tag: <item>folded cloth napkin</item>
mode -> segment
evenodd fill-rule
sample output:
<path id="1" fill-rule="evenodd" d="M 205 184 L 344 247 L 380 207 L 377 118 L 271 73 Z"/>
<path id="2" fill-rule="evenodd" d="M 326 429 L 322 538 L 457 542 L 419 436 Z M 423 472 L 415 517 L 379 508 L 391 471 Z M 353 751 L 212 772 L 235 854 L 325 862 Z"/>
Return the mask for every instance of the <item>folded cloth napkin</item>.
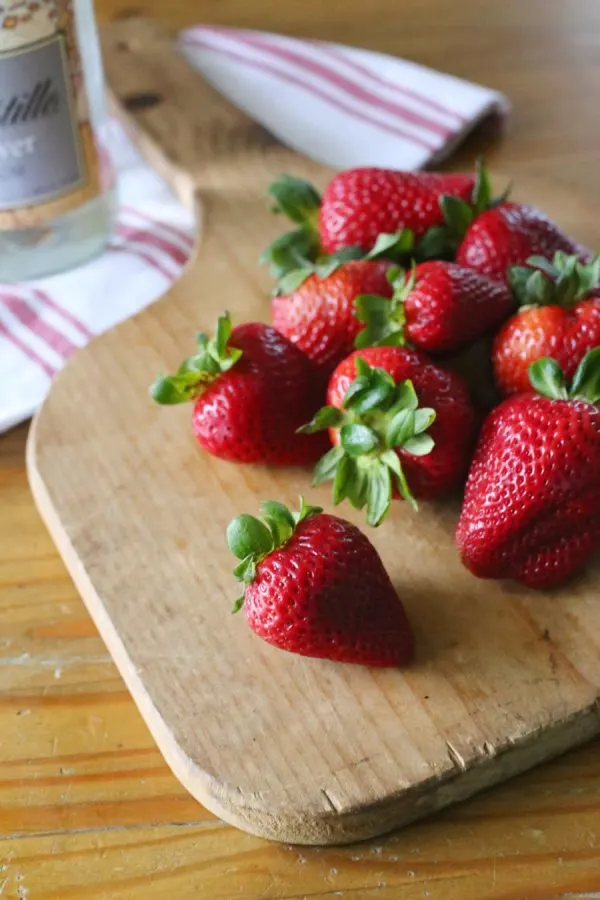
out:
<path id="1" fill-rule="evenodd" d="M 375 165 L 414 170 L 446 156 L 481 119 L 490 116 L 502 121 L 510 111 L 506 97 L 496 92 L 388 55 L 338 45 L 237 29 L 197 26 L 179 35 L 180 50 L 217 89 L 286 144 L 319 161 L 338 168 L 360 165 Z M 40 405 L 56 373 L 76 348 L 154 301 L 179 274 L 193 246 L 194 223 L 164 183 L 137 153 L 116 121 L 110 121 L 104 137 L 117 173 L 118 198 L 114 233 L 104 254 L 70 272 L 18 285 L 0 285 L 0 432 L 29 417 Z"/>

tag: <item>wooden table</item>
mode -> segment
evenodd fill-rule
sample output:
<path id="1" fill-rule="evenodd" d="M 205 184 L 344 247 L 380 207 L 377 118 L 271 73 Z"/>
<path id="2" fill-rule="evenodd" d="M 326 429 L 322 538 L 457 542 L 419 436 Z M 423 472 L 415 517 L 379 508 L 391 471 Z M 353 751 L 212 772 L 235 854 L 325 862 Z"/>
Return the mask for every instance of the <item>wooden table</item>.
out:
<path id="1" fill-rule="evenodd" d="M 458 900 L 600 897 L 600 741 L 434 818 L 390 837 L 355 847 L 323 850 L 270 844 L 224 825 L 187 796 L 165 766 L 83 606 L 35 510 L 27 486 L 23 460 L 27 426 L 19 427 L 0 439 L 0 897 L 21 900 L 84 898 L 187 898 L 213 900 L 323 897 Z M 600 178 L 596 173 L 600 132 L 598 113 L 600 6 L 595 0 L 467 0 L 380 0 L 366 5 L 355 0 L 277 4 L 264 0 L 222 0 L 218 3 L 184 0 L 147 0 L 142 9 L 175 28 L 199 20 L 284 31 L 359 44 L 408 57 L 506 91 L 516 104 L 511 134 L 487 153 L 491 163 L 516 177 L 524 171 L 543 172 L 598 191 Z M 99 0 L 98 11 L 104 20 L 124 10 L 124 0 Z M 481 135 L 458 154 L 457 161 L 468 163 L 487 139 Z"/>

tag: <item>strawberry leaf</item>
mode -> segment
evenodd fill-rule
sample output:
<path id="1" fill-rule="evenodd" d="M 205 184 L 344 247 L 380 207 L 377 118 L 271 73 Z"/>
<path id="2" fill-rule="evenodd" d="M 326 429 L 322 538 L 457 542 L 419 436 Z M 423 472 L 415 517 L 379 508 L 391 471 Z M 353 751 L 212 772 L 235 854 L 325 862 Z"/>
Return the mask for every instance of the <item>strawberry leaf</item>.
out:
<path id="1" fill-rule="evenodd" d="M 336 407 L 330 406 L 325 406 L 318 411 L 310 422 L 297 429 L 297 433 L 307 434 L 311 434 L 337 426 L 344 420 L 344 415 L 342 411 Z"/>
<path id="2" fill-rule="evenodd" d="M 264 521 L 247 514 L 241 514 L 230 522 L 226 531 L 227 542 L 231 551 L 239 560 L 233 571 L 236 579 L 248 585 L 256 579 L 258 564 L 274 550 L 283 547 L 291 538 L 299 523 L 310 516 L 322 513 L 322 508 L 311 506 L 305 502 L 304 498 L 300 496 L 300 510 L 294 514 L 284 505 L 276 501 L 264 501 L 261 506 Z M 243 596 L 235 602 L 233 612 L 238 611 L 243 604 Z"/>
<path id="3" fill-rule="evenodd" d="M 244 561 L 250 556 L 267 553 L 273 549 L 273 536 L 265 524 L 255 517 L 247 514 L 242 514 L 230 522 L 226 533 L 228 545 L 232 553 L 239 559 Z"/>
<path id="4" fill-rule="evenodd" d="M 409 409 L 401 409 L 390 421 L 386 430 L 386 445 L 391 448 L 398 446 L 402 446 L 414 433 L 415 427 L 415 413 Z"/>
<path id="5" fill-rule="evenodd" d="M 528 373 L 530 381 L 535 391 L 543 396 L 553 399 L 568 399 L 568 395 L 563 372 L 557 362 L 549 358 L 541 358 L 530 365 Z"/>
<path id="6" fill-rule="evenodd" d="M 294 270 L 311 267 L 315 262 L 321 250 L 318 235 L 305 229 L 297 229 L 279 237 L 269 245 L 259 258 L 259 264 L 269 265 L 272 276 L 278 280 Z"/>
<path id="7" fill-rule="evenodd" d="M 363 258 L 367 260 L 371 260 L 382 258 L 397 261 L 405 261 L 414 247 L 414 233 L 409 229 L 403 229 L 395 233 L 383 233 L 379 234 L 373 247 Z"/>
<path id="8" fill-rule="evenodd" d="M 443 195 L 440 200 L 441 209 L 446 223 L 453 233 L 461 237 L 465 234 L 474 217 L 474 211 L 465 201 L 452 195 Z"/>
<path id="9" fill-rule="evenodd" d="M 338 505 L 347 495 L 347 483 L 354 473 L 356 465 L 355 461 L 349 456 L 344 453 L 339 462 L 333 480 L 332 501 L 334 505 Z"/>
<path id="10" fill-rule="evenodd" d="M 600 402 L 600 347 L 595 347 L 586 354 L 580 363 L 574 375 L 569 393 L 569 397 L 584 400 L 595 405 Z"/>
<path id="11" fill-rule="evenodd" d="M 322 508 L 307 504 L 303 496 L 300 496 L 300 508 L 298 512 L 293 513 L 294 522 L 296 526 L 310 516 L 317 515 L 323 512 Z"/>
<path id="12" fill-rule="evenodd" d="M 380 461 L 378 461 L 370 467 L 367 477 L 367 521 L 370 526 L 379 526 L 389 511 L 392 493 L 392 482 L 389 467 Z"/>
<path id="13" fill-rule="evenodd" d="M 320 459 L 315 468 L 312 482 L 313 486 L 317 486 L 325 481 L 333 479 L 338 466 L 345 454 L 344 450 L 340 445 L 332 448 Z"/>
<path id="14" fill-rule="evenodd" d="M 264 520 L 272 534 L 274 546 L 280 546 L 286 542 L 291 536 L 294 530 L 295 524 L 294 518 L 289 509 L 282 504 L 275 501 L 266 501 L 261 504 L 261 514 Z"/>
<path id="15" fill-rule="evenodd" d="M 358 320 L 365 323 L 366 327 L 359 332 L 355 340 L 355 347 L 359 349 L 372 346 L 397 346 L 405 344 L 405 316 L 403 303 L 400 299 L 383 297 L 378 295 L 365 294 L 358 296 L 355 300 L 355 315 Z"/>
<path id="16" fill-rule="evenodd" d="M 242 356 L 242 352 L 239 348 L 228 346 L 232 328 L 229 313 L 224 313 L 218 319 L 215 337 L 211 340 L 203 333 L 198 334 L 196 339 L 199 352 L 185 359 L 173 375 L 159 376 L 150 387 L 150 395 L 155 402 L 164 405 L 171 405 L 192 400 L 199 396 L 207 385 L 213 381 L 220 375 L 230 370 Z"/>
<path id="17" fill-rule="evenodd" d="M 341 444 L 346 453 L 352 456 L 357 456 L 369 453 L 377 447 L 379 443 L 378 436 L 372 429 L 365 425 L 357 424 L 344 424 L 340 430 L 340 434 Z"/>
<path id="18" fill-rule="evenodd" d="M 295 223 L 313 229 L 317 228 L 318 214 L 321 202 L 321 196 L 310 183 L 302 179 L 287 175 L 283 175 L 270 185 L 267 192 L 275 201 L 273 212 L 282 213 Z"/>
<path id="19" fill-rule="evenodd" d="M 232 614 L 236 614 L 242 609 L 244 602 L 244 594 L 235 600 L 232 606 L 232 611 L 231 609 Z"/>
<path id="20" fill-rule="evenodd" d="M 428 455 L 434 447 L 434 442 L 430 435 L 424 434 L 418 434 L 406 440 L 402 448 L 405 451 L 415 456 L 421 456 Z"/>

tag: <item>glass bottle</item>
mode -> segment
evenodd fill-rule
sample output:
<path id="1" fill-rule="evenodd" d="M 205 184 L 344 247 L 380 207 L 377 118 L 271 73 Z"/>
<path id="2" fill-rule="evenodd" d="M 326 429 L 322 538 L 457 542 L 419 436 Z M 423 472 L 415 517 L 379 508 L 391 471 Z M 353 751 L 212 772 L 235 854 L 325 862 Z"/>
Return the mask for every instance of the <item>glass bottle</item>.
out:
<path id="1" fill-rule="evenodd" d="M 70 269 L 100 252 L 108 241 L 114 204 L 113 176 L 107 152 L 101 145 L 100 132 L 104 117 L 103 72 L 92 0 L 28 0 L 0 2 L 0 282 L 15 282 Z"/>

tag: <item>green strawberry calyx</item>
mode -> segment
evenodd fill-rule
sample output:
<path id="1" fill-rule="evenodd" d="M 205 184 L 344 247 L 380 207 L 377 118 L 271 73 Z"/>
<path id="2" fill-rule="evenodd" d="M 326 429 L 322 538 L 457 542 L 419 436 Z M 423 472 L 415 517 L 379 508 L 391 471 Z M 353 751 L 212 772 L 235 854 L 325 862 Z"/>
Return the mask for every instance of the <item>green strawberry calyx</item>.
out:
<path id="1" fill-rule="evenodd" d="M 509 281 L 514 294 L 521 308 L 549 305 L 556 305 L 571 311 L 577 303 L 587 298 L 591 293 L 600 289 L 600 255 L 595 256 L 591 261 L 584 263 L 577 256 L 558 251 L 551 260 L 538 256 L 529 257 L 525 266 L 510 266 L 509 271 Z"/>
<path id="2" fill-rule="evenodd" d="M 555 400 L 581 400 L 597 406 L 600 402 L 600 345 L 588 351 L 579 364 L 570 385 L 567 385 L 562 369 L 555 360 L 544 357 L 531 364 L 528 372 L 530 381 L 535 391 L 542 396 Z"/>
<path id="3" fill-rule="evenodd" d="M 506 201 L 511 189 L 510 183 L 498 197 L 494 197 L 489 174 L 483 160 L 479 159 L 476 164 L 476 179 L 469 202 L 453 195 L 446 194 L 441 196 L 439 201 L 445 224 L 434 226 L 424 235 L 419 244 L 419 258 L 428 259 L 437 258 L 452 259 L 470 225 L 482 212 L 495 207 Z"/>
<path id="4" fill-rule="evenodd" d="M 158 377 L 150 387 L 150 395 L 155 402 L 164 405 L 172 405 L 193 400 L 201 394 L 205 387 L 223 373 L 228 371 L 238 362 L 242 355 L 242 350 L 229 345 L 232 326 L 229 314 L 225 313 L 219 317 L 214 337 L 210 338 L 204 333 L 199 334 L 196 340 L 198 349 L 195 354 L 185 359 L 174 374 Z"/>
<path id="5" fill-rule="evenodd" d="M 226 538 L 230 550 L 239 561 L 233 571 L 237 580 L 248 586 L 254 581 L 258 564 L 272 552 L 285 546 L 295 532 L 300 523 L 310 517 L 322 513 L 322 508 L 309 505 L 300 496 L 300 510 L 294 513 L 282 503 L 275 501 L 264 501 L 261 505 L 261 519 L 247 514 L 241 514 L 232 520 L 226 529 Z M 234 602 L 233 612 L 237 612 L 243 607 L 244 597 L 243 595 Z"/>
<path id="6" fill-rule="evenodd" d="M 414 264 L 409 274 L 399 267 L 391 266 L 386 276 L 395 289 L 391 298 L 373 294 L 361 294 L 355 300 L 355 317 L 366 326 L 356 336 L 355 347 L 360 349 L 373 346 L 401 346 L 406 344 L 406 322 L 404 302 L 416 285 L 416 270 Z"/>
<path id="7" fill-rule="evenodd" d="M 308 181 L 288 175 L 283 175 L 269 186 L 267 193 L 274 201 L 272 212 L 286 215 L 297 227 L 275 239 L 260 256 L 259 262 L 269 266 L 272 275 L 278 281 L 293 271 L 313 266 L 323 253 L 319 238 L 318 223 L 321 195 Z"/>
<path id="8" fill-rule="evenodd" d="M 417 504 L 407 481 L 397 451 L 401 449 L 417 457 L 427 455 L 434 448 L 434 442 L 427 431 L 437 416 L 433 409 L 420 407 L 413 383 L 409 379 L 397 384 L 390 374 L 383 369 L 371 366 L 359 356 L 356 360 L 357 377 L 350 385 L 344 397 L 341 409 L 331 406 L 321 408 L 310 423 L 299 429 L 304 434 L 331 428 L 339 430 L 339 444 L 326 453 L 316 466 L 313 479 L 315 485 L 332 479 L 334 506 L 346 499 L 358 510 L 366 507 L 368 525 L 377 526 L 382 522 L 389 511 L 394 483 L 403 498 L 416 510 Z"/>

